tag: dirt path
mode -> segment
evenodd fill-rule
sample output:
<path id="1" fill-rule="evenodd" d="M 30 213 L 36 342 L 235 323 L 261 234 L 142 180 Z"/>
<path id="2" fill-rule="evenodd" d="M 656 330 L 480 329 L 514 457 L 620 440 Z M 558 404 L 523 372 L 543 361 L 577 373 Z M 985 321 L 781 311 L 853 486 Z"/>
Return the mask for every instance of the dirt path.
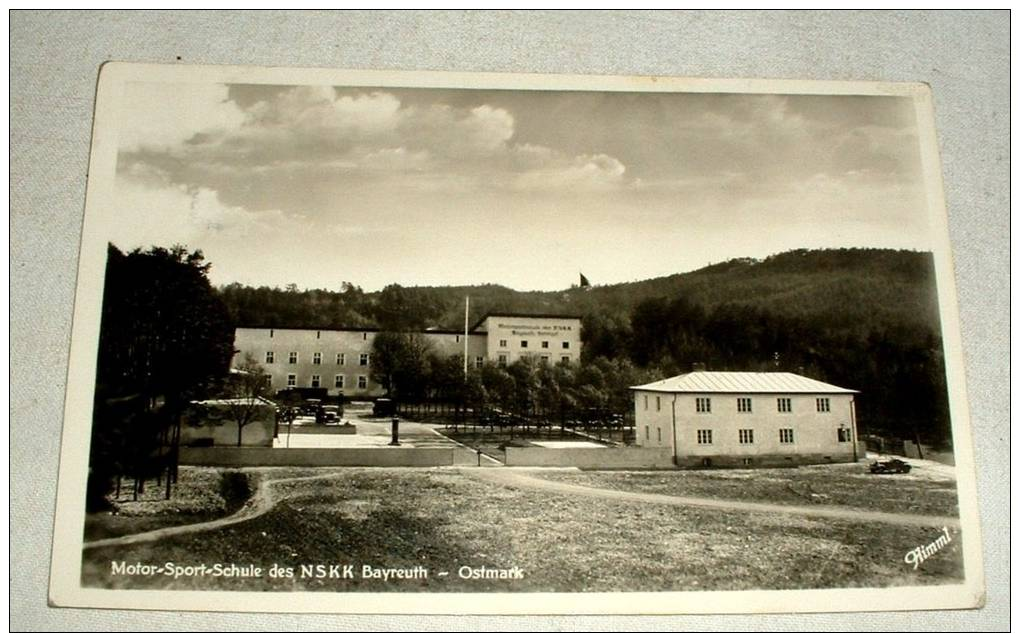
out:
<path id="1" fill-rule="evenodd" d="M 584 486 L 548 480 L 529 476 L 523 472 L 505 469 L 463 469 L 465 473 L 488 482 L 513 487 L 537 489 L 556 493 L 664 505 L 700 507 L 731 511 L 764 512 L 863 522 L 875 522 L 918 526 L 959 528 L 959 518 L 930 515 L 902 514 L 873 511 L 842 507 L 803 506 L 749 502 L 699 497 L 675 496 L 651 493 L 631 492 Z"/>
<path id="2" fill-rule="evenodd" d="M 932 527 L 959 527 L 959 519 L 955 517 L 901 514 L 835 507 L 803 506 L 749 502 L 699 497 L 677 496 L 597 488 L 547 480 L 529 476 L 523 472 L 505 468 L 474 468 L 460 468 L 463 473 L 495 485 L 542 490 L 555 493 L 664 505 L 701 507 L 729 511 L 764 512 L 864 522 L 874 522 Z M 262 480 L 256 492 L 242 508 L 232 515 L 205 522 L 175 526 L 129 535 L 85 542 L 83 549 L 128 545 L 156 541 L 167 537 L 218 529 L 253 519 L 270 511 L 278 500 L 272 489 L 281 484 L 329 479 L 349 475 L 344 471 L 327 474 Z"/>
<path id="3" fill-rule="evenodd" d="M 83 542 L 83 549 L 91 549 L 110 546 L 120 546 L 155 541 L 171 536 L 213 530 L 253 519 L 266 513 L 274 507 L 277 500 L 273 493 L 273 487 L 281 484 L 334 478 L 343 476 L 347 473 L 336 471 L 321 475 L 272 479 L 262 479 L 256 492 L 245 504 L 242 508 L 232 515 L 205 522 L 168 527 L 145 532 L 98 540 Z"/>

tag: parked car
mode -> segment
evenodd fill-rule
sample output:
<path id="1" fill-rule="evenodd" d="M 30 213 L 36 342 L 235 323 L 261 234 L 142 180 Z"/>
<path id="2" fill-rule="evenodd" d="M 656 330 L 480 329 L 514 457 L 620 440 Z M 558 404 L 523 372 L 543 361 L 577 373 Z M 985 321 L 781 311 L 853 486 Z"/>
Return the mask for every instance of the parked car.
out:
<path id="1" fill-rule="evenodd" d="M 888 474 L 909 473 L 911 469 L 911 465 L 903 460 L 897 459 L 889 459 L 891 460 L 879 461 L 877 460 L 870 465 L 870 472 L 874 474 Z"/>
<path id="2" fill-rule="evenodd" d="M 343 414 L 343 409 L 337 405 L 325 405 L 322 407 L 326 422 L 332 422 L 339 421 Z"/>
<path id="3" fill-rule="evenodd" d="M 378 398 L 373 405 L 373 417 L 386 417 L 396 415 L 396 403 L 390 399 L 384 398 Z"/>

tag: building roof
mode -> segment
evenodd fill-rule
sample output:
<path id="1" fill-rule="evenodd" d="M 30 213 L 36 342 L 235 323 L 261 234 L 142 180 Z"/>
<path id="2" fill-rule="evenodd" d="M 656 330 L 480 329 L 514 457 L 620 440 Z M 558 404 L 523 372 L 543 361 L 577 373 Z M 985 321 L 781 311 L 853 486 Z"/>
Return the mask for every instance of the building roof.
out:
<path id="1" fill-rule="evenodd" d="M 580 320 L 581 316 L 576 314 L 536 313 L 506 312 L 500 311 L 492 311 L 486 313 L 470 327 L 472 331 L 476 329 L 490 317 L 528 318 L 537 319 L 559 319 Z"/>
<path id="2" fill-rule="evenodd" d="M 276 406 L 273 402 L 261 397 L 253 398 L 225 398 L 190 401 L 194 405 L 209 406 L 213 407 L 220 406 Z"/>
<path id="3" fill-rule="evenodd" d="M 860 392 L 840 387 L 788 372 L 745 372 L 695 371 L 639 386 L 633 386 L 629 389 L 636 390 L 671 393 L 792 393 L 851 394 Z"/>

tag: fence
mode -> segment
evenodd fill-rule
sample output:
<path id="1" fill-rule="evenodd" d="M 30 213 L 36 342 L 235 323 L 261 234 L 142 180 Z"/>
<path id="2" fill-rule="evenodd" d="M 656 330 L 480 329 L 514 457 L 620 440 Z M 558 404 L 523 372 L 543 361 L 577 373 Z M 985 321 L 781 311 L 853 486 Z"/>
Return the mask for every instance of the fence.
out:
<path id="1" fill-rule="evenodd" d="M 299 466 L 315 467 L 336 466 L 409 467 L 449 466 L 454 465 L 455 448 L 294 448 L 224 447 L 181 447 L 180 452 L 180 463 L 184 465 L 205 466 Z"/>
<path id="2" fill-rule="evenodd" d="M 534 448 L 530 447 L 520 448 L 507 446 L 506 450 L 506 466 L 547 466 L 576 467 L 586 469 L 623 469 L 627 468 L 646 469 L 662 469 L 673 468 L 671 448 Z"/>

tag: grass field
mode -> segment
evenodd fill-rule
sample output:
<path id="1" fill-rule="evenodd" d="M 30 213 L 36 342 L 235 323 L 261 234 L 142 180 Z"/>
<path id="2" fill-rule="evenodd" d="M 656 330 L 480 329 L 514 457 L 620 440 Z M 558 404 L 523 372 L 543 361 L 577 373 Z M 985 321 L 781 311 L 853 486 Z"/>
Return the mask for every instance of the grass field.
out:
<path id="1" fill-rule="evenodd" d="M 474 479 L 469 472 L 452 469 L 351 469 L 265 469 L 265 478 L 334 474 L 335 478 L 293 482 L 273 487 L 278 503 L 270 512 L 246 522 L 198 534 L 174 536 L 152 543 L 91 549 L 84 553 L 83 582 L 86 586 L 184 589 L 374 591 L 635 591 L 811 588 L 946 583 L 962 581 L 961 537 L 956 532 L 951 544 L 915 570 L 902 561 L 906 552 L 939 536 L 936 529 L 647 504 L 508 488 Z M 295 569 L 294 579 L 252 579 L 111 575 L 111 562 L 255 565 L 267 570 L 274 564 Z M 300 578 L 300 565 L 345 563 L 397 568 L 424 566 L 431 571 L 427 579 L 399 580 Z M 525 577 L 515 580 L 464 580 L 456 572 L 462 566 L 522 567 Z M 868 495 L 868 479 L 860 493 Z"/>
<path id="2" fill-rule="evenodd" d="M 956 484 L 953 478 L 917 471 L 908 475 L 871 475 L 864 464 L 834 464 L 830 465 L 778 469 L 655 471 L 614 472 L 610 471 L 589 472 L 537 471 L 533 476 L 569 483 L 627 491 L 797 505 L 836 505 L 896 513 L 958 516 Z"/>

